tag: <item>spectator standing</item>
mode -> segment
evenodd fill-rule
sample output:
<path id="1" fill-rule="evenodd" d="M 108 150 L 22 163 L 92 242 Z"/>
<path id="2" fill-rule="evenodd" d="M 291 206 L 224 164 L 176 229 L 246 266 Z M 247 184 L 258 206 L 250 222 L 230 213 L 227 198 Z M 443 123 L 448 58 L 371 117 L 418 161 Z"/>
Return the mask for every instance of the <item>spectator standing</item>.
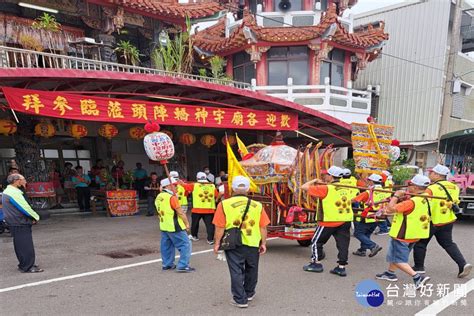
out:
<path id="1" fill-rule="evenodd" d="M 90 212 L 90 204 L 91 192 L 89 186 L 91 182 L 89 175 L 85 174 L 81 166 L 76 166 L 76 175 L 72 177 L 72 181 L 74 184 L 76 189 L 77 197 L 79 208 L 81 212 Z"/>
<path id="2" fill-rule="evenodd" d="M 124 169 L 124 163 L 121 159 L 117 164 L 113 166 L 111 170 L 111 174 L 119 189 L 120 188 L 124 185 L 123 177 L 125 172 Z"/>
<path id="3" fill-rule="evenodd" d="M 216 178 L 215 183 L 217 186 L 221 185 L 222 181 L 223 182 L 222 178 L 225 177 L 226 177 L 226 172 L 221 170 L 219 173 L 219 176 Z"/>
<path id="4" fill-rule="evenodd" d="M 18 168 L 12 167 L 11 168 L 10 166 L 9 171 L 7 176 L 2 183 L 2 189 L 5 190 L 9 184 L 8 183 L 8 176 L 12 174 L 18 174 L 19 172 Z"/>
<path id="5" fill-rule="evenodd" d="M 74 184 L 72 181 L 72 177 L 76 175 L 76 171 L 73 168 L 73 167 L 72 163 L 68 162 L 66 162 L 64 166 L 65 168 L 63 173 L 64 185 L 64 189 L 67 196 L 69 202 L 72 202 L 76 200 L 76 193 Z"/>
<path id="6" fill-rule="evenodd" d="M 210 171 L 209 167 L 207 166 L 206 165 L 203 169 L 203 171 L 206 175 L 206 177 L 207 181 L 213 184 L 215 184 L 215 177 Z"/>
<path id="7" fill-rule="evenodd" d="M 147 193 L 147 212 L 146 216 L 152 216 L 154 215 L 156 211 L 155 200 L 160 191 L 160 184 L 158 181 L 158 176 L 156 172 L 152 172 L 150 175 L 150 179 L 145 183 L 144 189 Z"/>
<path id="8" fill-rule="evenodd" d="M 255 291 L 258 279 L 258 272 L 259 256 L 266 252 L 266 246 L 267 226 L 270 222 L 262 204 L 247 197 L 250 187 L 250 180 L 242 176 L 237 176 L 233 178 L 232 184 L 233 196 L 218 204 L 213 222 L 216 226 L 214 252 L 217 254 L 219 250 L 222 238 L 226 229 L 236 228 L 240 229 L 242 244 L 233 249 L 225 251 L 231 279 L 231 290 L 233 297 L 231 304 L 239 308 L 244 308 L 248 307 L 248 302 L 253 300 L 256 293 Z"/>
<path id="9" fill-rule="evenodd" d="M 26 179 L 20 174 L 16 173 L 8 176 L 7 180 L 9 184 L 2 194 L 2 204 L 5 220 L 9 226 L 11 234 L 13 238 L 14 249 L 19 262 L 18 269 L 23 272 L 33 273 L 44 272 L 35 263 L 35 253 L 32 235 L 32 225 L 37 223 L 40 219 L 39 215 L 35 212 L 24 198 L 22 190 L 26 185 Z"/>
<path id="10" fill-rule="evenodd" d="M 91 180 L 91 184 L 90 186 L 95 188 L 100 189 L 100 185 L 99 181 L 97 184 L 95 181 L 96 177 L 99 177 L 101 172 L 101 170 L 104 166 L 103 165 L 103 161 L 102 159 L 98 159 L 97 158 L 96 163 L 91 169 L 90 174 Z"/>
<path id="11" fill-rule="evenodd" d="M 64 193 L 65 193 L 62 187 L 61 180 L 61 176 L 59 171 L 56 166 L 55 162 L 51 162 L 49 177 L 49 181 L 53 183 L 53 187 L 55 192 L 55 199 L 56 205 L 51 208 L 54 209 L 62 209 L 63 207 L 61 204 Z"/>
<path id="12" fill-rule="evenodd" d="M 144 199 L 146 195 L 146 193 L 144 187 L 145 187 L 145 183 L 147 180 L 147 172 L 146 170 L 142 168 L 142 164 L 140 163 L 136 163 L 136 169 L 133 170 L 133 176 L 135 184 L 135 190 L 136 190 L 138 194 L 140 199 Z"/>

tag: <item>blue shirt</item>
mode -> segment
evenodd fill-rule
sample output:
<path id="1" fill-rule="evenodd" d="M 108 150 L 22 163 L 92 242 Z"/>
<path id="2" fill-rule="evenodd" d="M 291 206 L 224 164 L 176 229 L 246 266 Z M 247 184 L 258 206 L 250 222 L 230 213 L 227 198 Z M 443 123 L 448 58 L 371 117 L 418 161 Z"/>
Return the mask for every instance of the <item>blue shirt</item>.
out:
<path id="1" fill-rule="evenodd" d="M 82 174 L 79 178 L 79 176 L 74 176 L 72 177 L 72 181 L 74 184 L 76 188 L 81 187 L 88 187 L 91 181 L 90 177 L 86 174 Z"/>
<path id="2" fill-rule="evenodd" d="M 146 178 L 147 176 L 147 172 L 146 170 L 142 168 L 143 169 L 134 169 L 133 174 L 135 179 L 138 180 L 142 180 Z"/>

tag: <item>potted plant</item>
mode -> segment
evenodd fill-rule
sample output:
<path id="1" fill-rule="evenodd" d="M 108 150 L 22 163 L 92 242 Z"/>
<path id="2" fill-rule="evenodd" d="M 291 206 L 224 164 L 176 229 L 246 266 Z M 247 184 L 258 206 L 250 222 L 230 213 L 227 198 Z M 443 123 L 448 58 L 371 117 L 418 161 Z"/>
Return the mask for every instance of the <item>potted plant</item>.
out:
<path id="1" fill-rule="evenodd" d="M 41 31 L 45 33 L 49 52 L 55 52 L 55 47 L 53 39 L 53 34 L 57 33 L 61 31 L 61 23 L 57 22 L 55 17 L 45 12 L 44 14 L 35 19 L 35 21 L 31 24 L 32 28 Z M 50 57 L 44 57 L 44 67 L 54 67 L 54 63 L 52 61 Z"/>
<path id="2" fill-rule="evenodd" d="M 117 43 L 117 48 L 116 46 L 115 51 L 118 55 L 119 59 L 121 59 L 124 64 L 137 66 L 140 61 L 140 53 L 137 47 L 136 47 L 128 41 L 126 41 L 122 40 Z"/>

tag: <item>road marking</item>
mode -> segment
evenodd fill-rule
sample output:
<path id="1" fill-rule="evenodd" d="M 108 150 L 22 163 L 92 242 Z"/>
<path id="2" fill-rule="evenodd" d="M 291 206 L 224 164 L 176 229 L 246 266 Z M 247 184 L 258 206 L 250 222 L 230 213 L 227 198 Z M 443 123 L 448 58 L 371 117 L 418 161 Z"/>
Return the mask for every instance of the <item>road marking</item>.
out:
<path id="1" fill-rule="evenodd" d="M 141 262 L 120 266 L 98 270 L 77 274 L 56 278 L 39 281 L 10 287 L 6 288 L 0 289 L 0 293 L 3 293 L 17 290 L 25 288 L 64 281 L 84 277 L 105 273 L 136 267 L 156 263 L 161 262 L 162 258 Z M 195 255 L 213 252 L 213 249 L 204 250 L 191 253 L 191 255 Z M 268 238 L 267 241 L 276 239 L 279 237 L 274 237 L 272 238 Z M 175 258 L 179 258 L 178 254 Z"/>
<path id="2" fill-rule="evenodd" d="M 450 306 L 462 297 L 456 291 L 452 291 L 437 301 L 436 301 L 419 312 L 414 315 L 417 316 L 436 315 L 445 309 Z M 466 297 L 469 292 L 474 291 L 474 278 L 465 283 L 466 287 L 466 293 L 465 291 Z M 464 290 L 463 293 L 464 295 Z"/>

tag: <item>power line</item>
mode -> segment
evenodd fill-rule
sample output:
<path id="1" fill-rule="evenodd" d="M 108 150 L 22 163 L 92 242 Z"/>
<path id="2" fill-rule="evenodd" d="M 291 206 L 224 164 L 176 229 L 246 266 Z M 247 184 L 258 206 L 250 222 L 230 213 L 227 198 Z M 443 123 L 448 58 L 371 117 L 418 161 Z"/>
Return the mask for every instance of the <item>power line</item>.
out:
<path id="1" fill-rule="evenodd" d="M 443 69 L 435 67 L 421 63 L 411 60 L 401 57 L 400 57 L 383 52 L 382 52 L 379 54 L 386 56 L 401 60 L 407 62 L 411 63 L 431 69 L 440 71 L 445 72 L 445 69 Z"/>

